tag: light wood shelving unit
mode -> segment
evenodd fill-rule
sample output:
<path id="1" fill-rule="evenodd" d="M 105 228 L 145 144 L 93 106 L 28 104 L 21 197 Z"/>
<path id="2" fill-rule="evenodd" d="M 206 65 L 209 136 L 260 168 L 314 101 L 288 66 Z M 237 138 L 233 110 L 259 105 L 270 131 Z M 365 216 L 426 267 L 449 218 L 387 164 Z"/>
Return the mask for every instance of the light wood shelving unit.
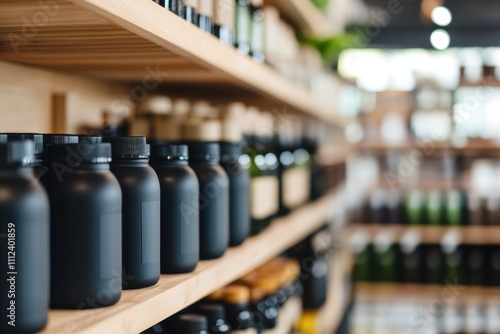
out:
<path id="1" fill-rule="evenodd" d="M 356 300 L 370 301 L 374 302 L 379 301 L 383 301 L 398 300 L 402 301 L 406 300 L 418 303 L 428 303 L 434 300 L 441 300 L 451 296 L 454 297 L 453 304 L 460 305 L 466 305 L 472 301 L 475 302 L 480 301 L 485 304 L 490 303 L 496 303 L 500 302 L 500 288 L 496 287 L 470 286 L 457 285 L 451 284 L 410 284 L 388 283 L 356 283 L 354 291 Z"/>
<path id="2" fill-rule="evenodd" d="M 300 31 L 306 34 L 318 36 L 328 35 L 330 31 L 324 14 L 319 9 L 315 7 L 311 0 L 265 0 L 265 3 L 276 7 L 285 18 L 294 25 L 298 27 Z"/>
<path id="3" fill-rule="evenodd" d="M 421 243 L 440 243 L 445 236 L 450 233 L 456 233 L 459 237 L 462 244 L 498 244 L 500 240 L 500 226 L 485 226 L 481 225 L 475 226 L 443 226 L 409 225 L 369 224 L 358 223 L 350 225 L 350 235 L 358 232 L 367 233 L 372 240 L 379 232 L 386 231 L 391 232 L 396 240 L 399 240 L 405 233 L 414 232 L 419 234 Z"/>
<path id="4" fill-rule="evenodd" d="M 252 95 L 267 103 L 268 107 L 282 112 L 284 108 L 314 116 L 332 124 L 342 123 L 332 107 L 317 102 L 308 90 L 290 81 L 268 66 L 254 62 L 250 57 L 238 54 L 234 48 L 223 45 L 217 39 L 149 0 L 61 0 L 50 2 L 54 7 L 45 8 L 37 0 L 5 0 L 0 3 L 0 60 L 38 66 L 115 81 L 142 84 L 156 82 L 173 89 L 178 85 L 189 84 L 189 90 L 200 92 L 213 97 L 213 87 L 224 87 L 216 93 L 230 100 L 243 95 Z M 314 8 L 303 11 L 308 6 L 306 0 L 295 0 L 289 5 L 305 15 Z"/>
<path id="5" fill-rule="evenodd" d="M 339 193 L 334 190 L 319 200 L 296 210 L 286 217 L 275 220 L 269 228 L 259 235 L 248 240 L 241 246 L 229 249 L 225 255 L 220 259 L 208 261 L 201 261 L 194 273 L 177 275 L 162 275 L 159 282 L 154 286 L 142 289 L 124 291 L 120 300 L 116 305 L 105 308 L 85 310 L 51 310 L 49 316 L 49 322 L 43 333 L 65 333 L 69 332 L 88 333 L 137 333 L 150 327 L 199 300 L 215 290 L 220 288 L 230 283 L 276 256 L 301 240 L 324 224 Z"/>

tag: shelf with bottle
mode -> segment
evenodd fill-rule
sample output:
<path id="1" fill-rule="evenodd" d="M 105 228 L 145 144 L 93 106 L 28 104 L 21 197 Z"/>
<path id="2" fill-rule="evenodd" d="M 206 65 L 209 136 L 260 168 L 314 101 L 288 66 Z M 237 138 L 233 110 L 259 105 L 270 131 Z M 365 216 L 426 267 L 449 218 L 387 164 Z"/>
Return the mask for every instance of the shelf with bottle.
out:
<path id="1" fill-rule="evenodd" d="M 340 195 L 337 191 L 333 191 L 317 201 L 297 209 L 286 217 L 280 218 L 273 222 L 267 229 L 257 236 L 250 239 L 240 246 L 228 250 L 222 258 L 209 261 L 201 261 L 193 273 L 176 275 L 162 275 L 159 282 L 154 286 L 137 290 L 126 290 L 117 304 L 106 308 L 83 310 L 51 310 L 49 314 L 49 322 L 42 333 L 77 331 L 83 333 L 108 332 L 118 333 L 127 332 L 137 333 L 150 327 L 190 305 L 225 285 L 230 283 L 284 251 L 323 225 L 327 218 L 336 198 Z"/>
<path id="2" fill-rule="evenodd" d="M 317 36 L 321 36 L 326 35 L 330 32 L 325 15 L 309 0 L 266 0 L 265 2 L 279 9 L 283 16 L 285 16 L 287 20 L 291 22 L 299 28 L 302 33 Z"/>
<path id="3" fill-rule="evenodd" d="M 225 45 L 198 27 L 151 1 L 113 0 L 103 2 L 94 0 L 64 1 L 45 6 L 33 0 L 3 2 L 0 6 L 0 39 L 6 42 L 0 54 L 0 60 L 16 62 L 102 78 L 114 82 L 140 84 L 131 92 L 146 93 L 160 86 L 167 88 L 179 83 L 186 83 L 192 87 L 222 86 L 223 96 L 230 96 L 232 91 L 256 94 L 269 105 L 285 106 L 293 110 L 309 114 L 333 124 L 342 124 L 341 117 L 336 114 L 329 101 L 338 84 L 334 75 L 323 71 L 321 61 L 317 55 L 309 62 L 295 63 L 297 59 L 311 59 L 309 50 L 302 55 L 296 42 L 288 43 L 296 58 L 281 60 L 281 56 L 290 56 L 290 52 L 276 49 L 277 42 L 268 43 L 275 46 L 275 50 L 266 53 L 267 62 L 278 65 L 280 73 L 266 64 L 262 64 L 248 56 L 239 54 L 236 48 Z M 43 18 L 43 22 L 33 21 L 28 25 L 35 33 L 28 32 L 23 18 L 38 18 L 37 14 Z M 278 13 L 270 16 L 280 19 Z M 306 70 L 310 64 L 312 71 Z"/>

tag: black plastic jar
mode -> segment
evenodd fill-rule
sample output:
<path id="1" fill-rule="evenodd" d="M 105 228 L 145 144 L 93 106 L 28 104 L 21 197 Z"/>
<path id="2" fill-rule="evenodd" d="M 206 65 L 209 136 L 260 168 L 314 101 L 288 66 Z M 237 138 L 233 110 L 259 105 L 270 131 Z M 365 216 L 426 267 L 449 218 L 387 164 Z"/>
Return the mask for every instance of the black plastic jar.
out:
<path id="1" fill-rule="evenodd" d="M 199 191 L 198 180 L 195 173 L 188 165 L 188 149 L 186 145 L 151 144 L 151 165 L 156 172 L 160 181 L 161 195 L 161 272 L 165 274 L 184 273 L 193 271 L 197 265 L 200 255 L 200 247 L 199 243 L 200 237 L 199 204 L 198 205 Z"/>
<path id="2" fill-rule="evenodd" d="M 243 167 L 240 161 L 242 154 L 242 133 L 239 119 L 237 119 L 239 113 L 242 113 L 240 109 L 245 107 L 235 103 L 228 106 L 226 112 L 226 118 L 221 120 L 221 140 L 220 144 L 221 150 L 221 164 L 228 176 L 229 180 L 229 222 L 230 226 L 229 231 L 229 246 L 235 246 L 240 245 L 248 236 L 250 232 L 250 174 L 248 169 Z"/>
<path id="3" fill-rule="evenodd" d="M 34 155 L 32 159 L 30 164 L 33 169 L 35 176 L 38 178 L 45 174 L 46 170 L 43 165 L 43 135 L 34 133 L 7 133 L 0 135 L 0 142 L 23 141 L 23 142 L 29 140 L 34 142 Z"/>
<path id="4" fill-rule="evenodd" d="M 213 259 L 221 257 L 229 246 L 229 180 L 227 175 L 223 168 L 219 165 L 220 161 L 220 147 L 218 143 L 202 142 L 188 142 L 190 157 L 189 163 L 198 177 L 200 193 L 199 199 L 200 221 L 200 259 Z"/>
<path id="5" fill-rule="evenodd" d="M 158 282 L 160 275 L 160 187 L 157 175 L 149 165 L 149 152 L 147 148 L 145 136 L 137 137 L 106 137 L 102 140 L 111 144 L 112 148 L 112 154 L 111 171 L 115 176 L 120 184 L 122 192 L 122 265 L 123 274 L 122 285 L 124 289 L 132 289 L 150 286 Z"/>
<path id="6" fill-rule="evenodd" d="M 122 286 L 122 268 L 121 221 L 122 199 L 120 185 L 110 170 L 111 152 L 111 145 L 107 143 L 103 144 L 80 143 L 76 144 L 49 145 L 45 153 L 45 163 L 49 170 L 42 180 L 50 199 L 51 211 L 51 308 L 75 309 L 94 308 L 111 305 L 117 302 L 121 294 Z"/>
<path id="7" fill-rule="evenodd" d="M 231 333 L 231 327 L 226 321 L 225 309 L 223 304 L 206 304 L 200 306 L 197 311 L 198 312 L 207 317 L 208 323 L 208 334 L 227 334 Z"/>
<path id="8" fill-rule="evenodd" d="M 34 175 L 30 162 L 33 157 L 33 142 L 24 142 L 0 143 L 0 279 L 0 304 L 1 310 L 0 333 L 30 333 L 40 331 L 45 325 L 47 321 L 49 302 L 49 204 L 47 195 Z"/>
<path id="9" fill-rule="evenodd" d="M 201 315 L 195 314 L 185 314 L 178 317 L 178 334 L 208 334 L 208 322 L 206 317 Z"/>

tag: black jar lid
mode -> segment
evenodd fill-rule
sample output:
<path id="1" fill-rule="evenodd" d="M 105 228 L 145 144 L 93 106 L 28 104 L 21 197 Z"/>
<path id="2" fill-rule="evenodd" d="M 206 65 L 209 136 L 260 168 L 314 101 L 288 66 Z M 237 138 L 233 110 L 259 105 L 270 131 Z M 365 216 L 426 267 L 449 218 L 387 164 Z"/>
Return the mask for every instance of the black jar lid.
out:
<path id="1" fill-rule="evenodd" d="M 43 155 L 43 135 L 35 133 L 2 133 L 0 136 L 0 142 L 24 141 L 32 141 L 34 144 L 34 156 Z"/>
<path id="2" fill-rule="evenodd" d="M 0 166 L 27 166 L 33 161 L 34 157 L 34 143 L 30 139 L 25 141 L 12 141 L 5 143 L 0 143 Z"/>
<path id="3" fill-rule="evenodd" d="M 206 317 L 202 315 L 194 314 L 186 314 L 179 316 L 179 328 L 182 333 L 207 333 L 208 327 L 208 322 Z"/>
<path id="4" fill-rule="evenodd" d="M 173 145 L 165 143 L 151 143 L 151 158 L 157 161 L 169 161 L 173 160 L 186 161 L 189 159 L 189 151 L 187 145 Z"/>
<path id="5" fill-rule="evenodd" d="M 45 162 L 56 161 L 69 164 L 72 163 L 76 165 L 80 163 L 109 163 L 111 160 L 111 144 L 108 143 L 94 144 L 84 142 L 77 144 L 53 144 L 47 146 L 45 154 Z"/>
<path id="6" fill-rule="evenodd" d="M 98 144 L 103 142 L 103 140 L 102 136 L 90 135 L 79 135 L 78 138 L 79 142 L 85 142 L 93 144 Z"/>
<path id="7" fill-rule="evenodd" d="M 191 162 L 192 161 L 219 162 L 221 153 L 220 152 L 220 147 L 219 143 L 213 142 L 190 141 L 184 143 L 188 145 L 190 158 Z"/>
<path id="8" fill-rule="evenodd" d="M 112 155 L 113 159 L 149 159 L 149 151 L 148 146 L 146 143 L 146 138 L 143 136 L 114 136 L 112 137 L 104 137 L 102 142 L 110 143 L 112 148 Z"/>
<path id="9" fill-rule="evenodd" d="M 200 306 L 199 311 L 199 312 L 207 317 L 209 324 L 214 324 L 218 322 L 220 320 L 225 320 L 226 317 L 225 310 L 224 306 L 221 304 L 205 304 Z"/>

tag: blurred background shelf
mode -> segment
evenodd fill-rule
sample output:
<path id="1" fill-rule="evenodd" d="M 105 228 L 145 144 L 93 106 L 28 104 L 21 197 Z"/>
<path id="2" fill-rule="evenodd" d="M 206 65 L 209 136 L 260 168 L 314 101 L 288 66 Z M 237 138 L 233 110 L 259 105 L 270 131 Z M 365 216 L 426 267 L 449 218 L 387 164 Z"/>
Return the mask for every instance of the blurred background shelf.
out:
<path id="1" fill-rule="evenodd" d="M 462 244 L 498 244 L 500 237 L 500 226 L 443 226 L 409 225 L 369 224 L 357 223 L 350 226 L 350 231 L 351 235 L 359 232 L 368 234 L 371 241 L 379 232 L 386 232 L 390 233 L 394 236 L 395 240 L 399 240 L 405 233 L 414 233 L 419 235 L 421 243 L 434 243 L 439 244 L 447 235 L 459 238 Z"/>
<path id="2" fill-rule="evenodd" d="M 115 0 L 104 1 L 92 0 L 58 1 L 46 23 L 35 28 L 37 33 L 26 35 L 22 17 L 32 17 L 41 11 L 40 4 L 33 0 L 0 2 L 0 60 L 38 66 L 130 84 L 158 83 L 170 92 L 187 92 L 198 98 L 216 96 L 220 99 L 253 99 L 284 114 L 289 110 L 310 114 L 332 124 L 342 123 L 333 107 L 318 101 L 308 90 L 290 81 L 268 66 L 257 63 L 247 56 L 242 56 L 233 48 L 224 45 L 215 38 L 151 1 Z M 299 7 L 301 12 L 307 1 L 299 0 L 292 3 L 305 3 Z"/>
<path id="3" fill-rule="evenodd" d="M 299 28 L 302 33 L 318 36 L 326 35 L 330 33 L 327 20 L 322 12 L 317 8 L 314 5 L 311 0 L 265 0 L 265 3 L 276 7 L 287 20 Z"/>

